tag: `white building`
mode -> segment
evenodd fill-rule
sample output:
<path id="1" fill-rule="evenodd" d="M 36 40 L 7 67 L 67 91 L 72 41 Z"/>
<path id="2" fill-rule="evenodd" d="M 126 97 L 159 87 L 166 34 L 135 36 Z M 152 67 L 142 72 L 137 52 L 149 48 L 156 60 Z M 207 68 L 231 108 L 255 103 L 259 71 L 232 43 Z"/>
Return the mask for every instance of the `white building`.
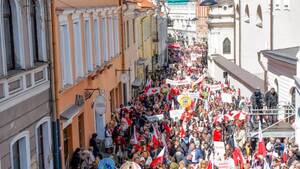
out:
<path id="1" fill-rule="evenodd" d="M 184 42 L 185 45 L 191 45 L 195 43 L 193 42 L 198 42 L 197 34 L 196 29 L 196 19 L 197 21 L 196 14 L 196 1 L 186 0 L 168 0 L 167 5 L 169 9 L 169 16 L 170 18 L 173 22 L 173 27 L 169 27 L 168 32 L 170 34 L 174 37 L 179 41 Z"/>
<path id="2" fill-rule="evenodd" d="M 234 15 L 233 0 L 222 0 L 224 1 L 219 1 L 218 5 L 212 6 L 210 9 L 208 22 L 209 32 L 208 37 L 209 35 L 208 42 L 208 55 L 217 54 L 223 55 L 226 59 L 230 60 L 234 59 L 233 55 L 234 51 Z"/>
<path id="3" fill-rule="evenodd" d="M 300 128 L 299 111 L 300 101 L 299 88 L 300 78 L 299 65 L 300 25 L 299 21 L 300 11 L 297 7 L 300 5 L 300 0 L 270 0 L 266 1 L 256 0 L 234 0 L 234 14 L 235 18 L 234 25 L 234 47 L 233 62 L 229 62 L 222 53 L 213 51 L 219 44 L 217 43 L 223 40 L 220 37 L 212 43 L 213 46 L 209 47 L 211 57 L 209 62 L 210 70 L 214 71 L 214 76 L 224 80 L 227 79 L 232 84 L 240 89 L 242 94 L 250 96 L 253 90 L 258 87 L 263 91 L 267 91 L 273 86 L 278 93 L 280 104 L 290 104 L 295 105 L 296 112 L 296 135 L 298 143 L 300 143 Z"/>

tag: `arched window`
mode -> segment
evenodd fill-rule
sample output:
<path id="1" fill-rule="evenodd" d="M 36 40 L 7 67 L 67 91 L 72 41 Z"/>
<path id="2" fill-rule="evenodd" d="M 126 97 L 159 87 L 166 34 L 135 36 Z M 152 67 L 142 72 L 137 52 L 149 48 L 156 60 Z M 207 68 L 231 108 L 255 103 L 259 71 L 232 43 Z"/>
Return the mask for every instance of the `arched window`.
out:
<path id="1" fill-rule="evenodd" d="M 24 131 L 16 136 L 11 142 L 10 147 L 10 152 L 11 168 L 14 169 L 29 169 L 30 167 L 30 154 L 29 137 L 29 133 L 28 131 Z"/>
<path id="2" fill-rule="evenodd" d="M 4 34 L 4 38 L 6 55 L 6 59 L 7 71 L 12 70 L 16 68 L 16 57 L 14 49 L 14 42 L 13 23 L 13 17 L 14 13 L 13 15 L 12 4 L 11 5 L 10 0 L 4 0 L 3 5 L 3 18 Z"/>
<path id="3" fill-rule="evenodd" d="M 263 19 L 262 21 L 262 10 L 260 4 L 257 8 L 256 19 L 256 23 L 257 21 L 256 26 L 260 27 L 264 26 L 262 24 Z"/>
<path id="4" fill-rule="evenodd" d="M 29 26 L 30 46 L 31 57 L 33 58 L 33 62 L 35 63 L 45 61 L 45 52 L 46 44 L 45 39 L 46 41 L 45 34 L 45 23 L 43 18 L 45 18 L 44 1 L 42 0 L 28 0 L 29 2 L 29 17 L 28 22 Z"/>
<path id="5" fill-rule="evenodd" d="M 223 42 L 223 54 L 230 54 L 231 52 L 231 41 L 227 38 L 225 38 Z"/>
<path id="6" fill-rule="evenodd" d="M 38 32 L 41 30 L 39 29 L 37 24 L 38 20 L 37 18 L 39 13 L 37 12 L 38 8 L 38 2 L 35 0 L 29 0 L 30 6 L 29 11 L 30 21 L 31 39 L 31 51 L 33 56 L 33 60 L 34 62 L 38 62 L 39 60 L 38 36 Z"/>
<path id="7" fill-rule="evenodd" d="M 291 103 L 294 107 L 295 105 L 296 99 L 295 101 L 296 88 L 294 87 L 293 86 L 290 90 L 291 99 Z"/>
<path id="8" fill-rule="evenodd" d="M 245 22 L 250 23 L 250 18 L 249 7 L 250 6 L 246 5 L 245 10 Z"/>

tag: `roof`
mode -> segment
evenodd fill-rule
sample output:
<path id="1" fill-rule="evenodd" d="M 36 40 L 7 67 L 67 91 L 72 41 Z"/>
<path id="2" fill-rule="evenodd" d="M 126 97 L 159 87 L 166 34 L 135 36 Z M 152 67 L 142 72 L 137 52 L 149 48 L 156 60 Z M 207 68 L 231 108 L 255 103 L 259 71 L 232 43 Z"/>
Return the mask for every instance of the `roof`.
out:
<path id="1" fill-rule="evenodd" d="M 215 63 L 221 67 L 229 73 L 230 73 L 230 75 L 234 77 L 244 84 L 248 89 L 253 90 L 257 88 L 258 87 L 264 92 L 265 87 L 264 86 L 264 80 L 261 79 L 247 71 L 239 67 L 239 66 L 220 55 L 216 55 L 214 58 Z"/>
<path id="2" fill-rule="evenodd" d="M 155 6 L 151 0 L 137 0 L 138 7 L 139 6 L 142 8 L 151 8 L 155 7 Z"/>
<path id="3" fill-rule="evenodd" d="M 298 51 L 299 53 L 300 46 L 296 46 L 296 47 L 285 48 L 281 49 L 271 50 L 265 50 L 261 51 L 264 56 L 268 58 L 272 58 L 281 61 L 291 64 L 297 64 L 298 59 L 297 57 Z"/>
<path id="4" fill-rule="evenodd" d="M 219 6 L 220 5 L 233 5 L 234 3 L 234 1 L 232 0 L 217 0 Z"/>

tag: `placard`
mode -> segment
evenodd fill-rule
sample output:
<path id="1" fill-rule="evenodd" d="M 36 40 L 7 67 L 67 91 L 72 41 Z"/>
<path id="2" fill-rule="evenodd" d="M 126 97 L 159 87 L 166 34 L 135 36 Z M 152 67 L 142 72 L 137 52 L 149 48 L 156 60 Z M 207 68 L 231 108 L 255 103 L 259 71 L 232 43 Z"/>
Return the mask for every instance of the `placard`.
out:
<path id="1" fill-rule="evenodd" d="M 170 110 L 170 117 L 175 120 L 179 120 L 181 116 L 184 112 L 184 110 L 182 109 L 178 109 L 180 110 Z"/>
<path id="2" fill-rule="evenodd" d="M 225 93 L 221 93 L 221 99 L 223 103 L 232 103 L 232 94 Z"/>
<path id="3" fill-rule="evenodd" d="M 161 115 L 147 116 L 146 115 L 147 120 L 151 122 L 158 121 L 162 120 L 164 116 L 162 115 L 164 114 L 159 114 Z"/>
<path id="4" fill-rule="evenodd" d="M 220 160 L 218 159 L 224 160 L 225 149 L 225 145 L 224 142 L 219 142 L 215 141 L 214 144 L 215 159 Z"/>

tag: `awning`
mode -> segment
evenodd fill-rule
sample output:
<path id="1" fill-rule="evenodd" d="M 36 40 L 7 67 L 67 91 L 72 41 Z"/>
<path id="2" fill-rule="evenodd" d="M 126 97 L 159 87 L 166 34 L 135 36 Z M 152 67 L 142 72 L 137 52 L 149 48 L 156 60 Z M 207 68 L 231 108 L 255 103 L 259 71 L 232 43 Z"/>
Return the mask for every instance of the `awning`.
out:
<path id="1" fill-rule="evenodd" d="M 72 105 L 72 106 L 60 114 L 60 118 L 63 120 L 67 120 L 66 121 L 70 120 L 79 113 L 80 107 L 76 105 Z"/>
<path id="2" fill-rule="evenodd" d="M 142 86 L 142 79 L 135 79 L 132 84 L 132 87 L 136 87 L 137 88 L 141 86 Z"/>
<path id="3" fill-rule="evenodd" d="M 259 87 L 263 93 L 264 91 L 264 80 L 261 79 L 247 71 L 241 68 L 234 63 L 228 60 L 224 57 L 220 55 L 216 55 L 213 59 L 214 59 L 215 63 L 224 70 L 231 74 L 229 75 L 232 76 L 238 80 L 238 81 L 243 83 L 245 86 L 251 90 L 253 90 Z"/>

